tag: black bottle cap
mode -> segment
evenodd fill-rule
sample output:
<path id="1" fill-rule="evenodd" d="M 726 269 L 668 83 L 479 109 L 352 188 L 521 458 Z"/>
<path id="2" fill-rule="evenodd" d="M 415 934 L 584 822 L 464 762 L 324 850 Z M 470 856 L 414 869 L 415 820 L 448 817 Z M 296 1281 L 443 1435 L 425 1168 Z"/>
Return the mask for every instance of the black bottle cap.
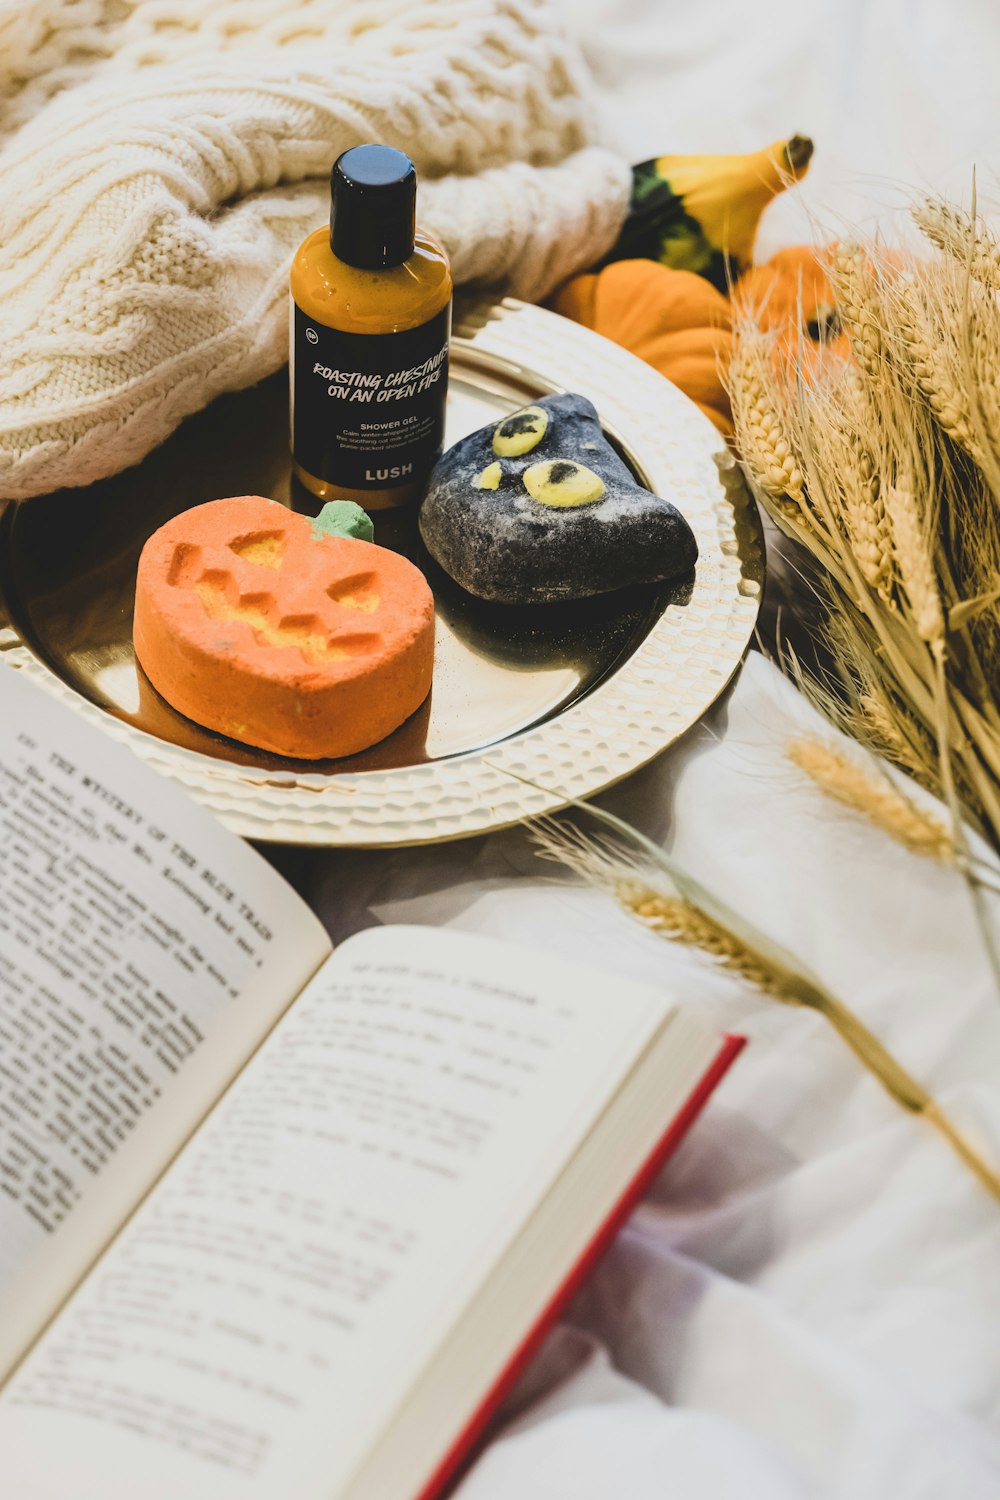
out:
<path id="1" fill-rule="evenodd" d="M 331 175 L 330 243 L 334 254 L 342 261 L 357 267 L 375 269 L 399 265 L 409 258 L 414 249 L 416 178 L 414 166 L 407 156 L 394 148 L 372 144 L 352 148 L 343 153 L 334 164 Z"/>

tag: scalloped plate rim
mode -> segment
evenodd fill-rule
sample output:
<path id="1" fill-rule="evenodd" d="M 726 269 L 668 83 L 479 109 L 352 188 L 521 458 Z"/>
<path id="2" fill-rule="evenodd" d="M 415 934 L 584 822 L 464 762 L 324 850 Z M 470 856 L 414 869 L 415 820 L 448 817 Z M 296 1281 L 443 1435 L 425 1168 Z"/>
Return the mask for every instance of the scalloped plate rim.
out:
<path id="1" fill-rule="evenodd" d="M 698 538 L 700 551 L 692 597 L 683 607 L 669 602 L 644 639 L 615 671 L 557 714 L 490 745 L 415 765 L 328 776 L 316 772 L 260 771 L 171 744 L 104 711 L 70 687 L 10 628 L 0 632 L 0 660 L 30 676 L 184 787 L 233 831 L 256 841 L 319 847 L 387 848 L 436 843 L 498 831 L 603 791 L 647 764 L 695 724 L 721 696 L 739 670 L 757 624 L 764 574 L 763 536 L 756 508 L 739 480 L 727 486 L 716 469 L 715 454 L 726 450 L 724 441 L 694 403 L 658 372 L 603 336 L 543 308 L 506 298 L 498 302 L 476 302 L 457 312 L 452 345 L 478 363 L 552 390 L 581 389 L 595 401 L 610 431 L 634 453 L 659 492 L 670 493 L 672 455 L 686 446 L 697 459 L 689 478 L 699 492 L 700 510 L 681 505 Z M 703 647 L 711 637 L 718 656 L 712 665 L 703 662 L 689 706 L 671 711 L 667 699 L 674 648 L 687 632 L 693 606 L 722 608 L 726 618 L 694 632 Z M 640 410 L 657 411 L 683 429 L 659 441 L 634 432 Z M 630 716 L 629 686 L 665 692 L 660 711 L 647 708 Z M 598 735 L 597 717 L 624 711 L 625 721 L 613 724 L 621 742 L 615 752 Z M 540 335 L 552 359 L 527 365 L 519 349 L 529 345 Z M 381 792 L 373 823 L 354 800 L 366 790 Z M 436 790 L 428 808 L 400 808 L 396 802 Z M 603 763 L 581 771 L 581 762 L 604 743 Z M 709 565 L 715 573 L 724 559 L 716 589 L 705 587 Z M 523 782 L 505 773 L 504 761 L 513 761 Z M 441 795 L 453 797 L 459 805 L 442 811 Z M 593 372 L 595 366 L 609 372 L 608 388 Z M 719 511 L 712 531 L 705 513 Z M 749 535 L 738 539 L 740 522 Z"/>

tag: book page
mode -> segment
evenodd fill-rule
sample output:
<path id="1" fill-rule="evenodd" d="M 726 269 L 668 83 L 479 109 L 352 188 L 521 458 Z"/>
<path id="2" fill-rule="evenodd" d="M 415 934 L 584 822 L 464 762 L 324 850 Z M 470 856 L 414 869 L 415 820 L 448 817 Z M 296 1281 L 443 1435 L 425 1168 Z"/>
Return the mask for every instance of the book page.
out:
<path id="1" fill-rule="evenodd" d="M 0 1397 L 0 1446 L 26 1500 L 132 1500 L 139 1480 L 144 1500 L 205 1492 L 224 1500 L 294 1495 L 299 1500 L 331 1500 L 345 1487 L 387 1420 L 602 1113 L 670 1011 L 657 995 L 482 939 L 412 928 L 388 928 L 354 936 L 325 964 Z"/>
<path id="2" fill-rule="evenodd" d="M 0 1166 L 0 1377 L 74 1284 L 272 1023 L 330 950 L 324 932 L 303 903 L 257 854 L 134 756 L 9 668 L 0 666 Z"/>

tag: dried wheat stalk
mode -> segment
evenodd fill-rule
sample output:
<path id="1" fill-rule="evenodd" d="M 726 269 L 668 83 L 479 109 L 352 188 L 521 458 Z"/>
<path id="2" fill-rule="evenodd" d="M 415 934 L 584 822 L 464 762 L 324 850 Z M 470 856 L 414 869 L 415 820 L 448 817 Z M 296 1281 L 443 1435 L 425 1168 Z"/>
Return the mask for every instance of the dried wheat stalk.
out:
<path id="1" fill-rule="evenodd" d="M 841 247 L 830 275 L 855 357 L 847 366 L 817 356 L 796 365 L 768 348 L 760 329 L 736 327 L 736 359 L 745 340 L 752 341 L 757 405 L 781 411 L 791 451 L 784 457 L 800 476 L 795 526 L 763 485 L 752 445 L 741 453 L 752 489 L 782 528 L 802 542 L 819 562 L 828 585 L 827 632 L 836 662 L 830 680 L 806 682 L 811 698 L 840 726 L 893 761 L 944 800 L 950 816 L 955 863 L 967 877 L 987 952 L 1000 990 L 1000 952 L 983 888 L 997 889 L 997 869 L 973 858 L 963 821 L 976 825 L 1000 850 L 1000 299 L 992 288 L 998 241 L 975 219 L 943 204 L 921 206 L 917 218 L 940 252 L 921 259 L 871 245 Z M 732 389 L 736 432 L 743 431 L 742 391 Z M 797 341 L 785 331 L 780 348 L 793 349 Z"/>
<path id="2" fill-rule="evenodd" d="M 899 767 L 928 790 L 936 790 L 936 782 L 926 769 L 935 764 L 935 748 L 931 735 L 900 699 L 892 697 L 873 668 L 876 659 L 862 642 L 860 633 L 847 626 L 842 615 L 831 611 L 825 620 L 838 670 L 837 679 L 831 684 L 805 672 L 792 653 L 786 653 L 781 664 L 813 706 L 841 731 Z"/>
<path id="3" fill-rule="evenodd" d="M 877 378 L 884 358 L 881 319 L 876 282 L 871 273 L 865 251 L 858 245 L 839 246 L 834 255 L 831 270 L 831 278 L 841 322 L 848 334 L 857 365 L 869 377 Z"/>
<path id="4" fill-rule="evenodd" d="M 842 725 L 863 743 L 898 766 L 922 785 L 929 789 L 926 767 L 933 757 L 933 748 L 929 735 L 923 732 L 919 723 L 898 703 L 890 702 L 881 684 L 873 684 L 869 691 L 859 690 L 854 708 L 855 716 Z"/>
<path id="5" fill-rule="evenodd" d="M 787 504 L 775 504 L 773 474 L 751 441 L 740 450 L 753 490 L 778 523 L 806 544 L 829 578 L 829 630 L 838 666 L 837 682 L 814 685 L 816 699 L 841 725 L 894 760 L 947 800 L 957 818 L 957 798 L 1000 849 L 1000 308 L 982 269 L 998 245 L 984 228 L 943 204 L 919 209 L 920 223 L 946 248 L 927 262 L 866 246 L 841 246 L 830 274 L 855 357 L 849 366 L 813 357 L 808 368 L 793 368 L 752 325 L 734 330 L 737 368 L 752 364 L 754 387 L 752 404 L 741 381 L 731 388 L 737 435 L 747 433 L 761 409 L 781 413 L 784 471 L 796 473 L 794 526 Z M 982 270 L 983 284 L 970 278 L 971 260 Z"/>
<path id="6" fill-rule="evenodd" d="M 751 464 L 758 482 L 787 519 L 798 522 L 804 505 L 802 476 L 793 456 L 791 442 L 782 409 L 786 403 L 779 399 L 767 368 L 771 355 L 767 342 L 753 338 L 749 332 L 733 359 L 729 374 L 731 386 L 738 394 L 739 417 L 737 424 L 737 439 L 740 452 L 752 454 Z"/>
<path id="7" fill-rule="evenodd" d="M 947 346 L 927 309 L 927 301 L 933 299 L 929 289 L 912 273 L 902 273 L 894 279 L 892 287 L 891 336 L 896 349 L 905 353 L 905 358 L 916 386 L 943 431 L 982 467 L 983 452 L 975 433 L 967 391 L 955 378 Z"/>
<path id="8" fill-rule="evenodd" d="M 682 872 L 668 855 L 626 823 L 601 809 L 576 803 L 603 831 L 592 835 L 573 825 L 542 817 L 531 826 L 542 857 L 567 866 L 589 884 L 608 890 L 625 910 L 658 936 L 689 946 L 729 974 L 781 1004 L 811 1009 L 825 1018 L 859 1060 L 903 1109 L 933 1125 L 992 1197 L 1000 1203 L 1000 1176 L 958 1131 L 929 1092 L 915 1080 L 855 1014 L 784 951 Z"/>
<path id="9" fill-rule="evenodd" d="M 952 831 L 939 819 L 899 791 L 886 776 L 880 776 L 835 746 L 815 738 L 804 737 L 789 743 L 785 750 L 789 760 L 805 773 L 825 795 L 860 814 L 914 854 L 950 864 L 954 862 L 955 848 Z"/>
<path id="10" fill-rule="evenodd" d="M 863 436 L 866 417 L 863 394 L 851 382 L 841 379 L 831 388 L 816 389 L 815 399 L 824 405 L 824 420 L 810 425 L 811 448 L 828 475 L 827 488 L 836 488 L 844 532 L 865 580 L 887 604 L 891 604 L 893 576 L 893 540 L 876 456 Z"/>
<path id="11" fill-rule="evenodd" d="M 696 948 L 731 973 L 773 998 L 781 998 L 780 988 L 772 970 L 744 944 L 739 942 L 726 928 L 688 901 L 678 897 L 669 897 L 658 894 L 647 886 L 625 879 L 618 886 L 615 893 L 621 904 L 649 928 L 668 938 Z"/>
<path id="12" fill-rule="evenodd" d="M 915 223 L 933 244 L 963 265 L 967 265 L 975 278 L 992 291 L 1000 291 L 1000 243 L 986 225 L 977 222 L 974 216 L 957 206 L 932 198 L 925 198 L 913 206 L 911 213 Z"/>
<path id="13" fill-rule="evenodd" d="M 848 451 L 851 456 L 844 468 L 845 485 L 844 514 L 847 535 L 865 580 L 888 606 L 892 604 L 893 563 L 893 542 L 891 525 L 879 476 L 870 455 L 856 442 L 850 445 Z"/>
<path id="14" fill-rule="evenodd" d="M 907 606 L 912 615 L 915 627 L 922 640 L 934 646 L 944 646 L 945 624 L 930 543 L 913 493 L 906 485 L 888 483 L 883 490 L 885 508 L 891 528 L 896 568 Z"/>

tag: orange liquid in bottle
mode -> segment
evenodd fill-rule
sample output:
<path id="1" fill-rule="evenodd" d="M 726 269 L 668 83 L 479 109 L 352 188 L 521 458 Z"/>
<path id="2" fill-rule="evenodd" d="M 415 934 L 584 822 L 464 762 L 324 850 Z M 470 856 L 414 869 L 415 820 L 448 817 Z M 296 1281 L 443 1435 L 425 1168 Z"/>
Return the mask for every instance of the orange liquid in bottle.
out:
<path id="1" fill-rule="evenodd" d="M 397 264 L 371 266 L 352 263 L 335 254 L 325 225 L 308 236 L 294 256 L 290 280 L 292 315 L 293 462 L 296 476 L 319 500 L 347 499 L 370 511 L 398 507 L 418 500 L 440 447 L 446 386 L 446 353 L 453 279 L 445 250 L 430 234 L 412 228 L 412 191 L 408 254 Z M 344 154 L 341 163 L 359 157 L 378 166 L 380 159 L 407 159 L 382 147 L 363 147 Z M 364 215 L 367 200 L 356 196 L 356 184 L 351 182 L 351 215 Z M 354 261 L 354 240 L 348 237 L 346 211 L 341 207 L 342 236 Z M 330 445 L 315 432 L 324 425 L 337 433 Z M 377 237 L 374 252 L 363 242 L 359 256 L 379 255 Z M 334 208 L 337 213 L 338 163 L 334 170 Z M 419 441 L 407 446 L 405 433 L 417 434 Z M 410 333 L 408 341 L 383 338 Z M 359 342 L 359 335 L 372 337 L 372 344 Z M 427 324 L 426 337 L 416 332 Z"/>

